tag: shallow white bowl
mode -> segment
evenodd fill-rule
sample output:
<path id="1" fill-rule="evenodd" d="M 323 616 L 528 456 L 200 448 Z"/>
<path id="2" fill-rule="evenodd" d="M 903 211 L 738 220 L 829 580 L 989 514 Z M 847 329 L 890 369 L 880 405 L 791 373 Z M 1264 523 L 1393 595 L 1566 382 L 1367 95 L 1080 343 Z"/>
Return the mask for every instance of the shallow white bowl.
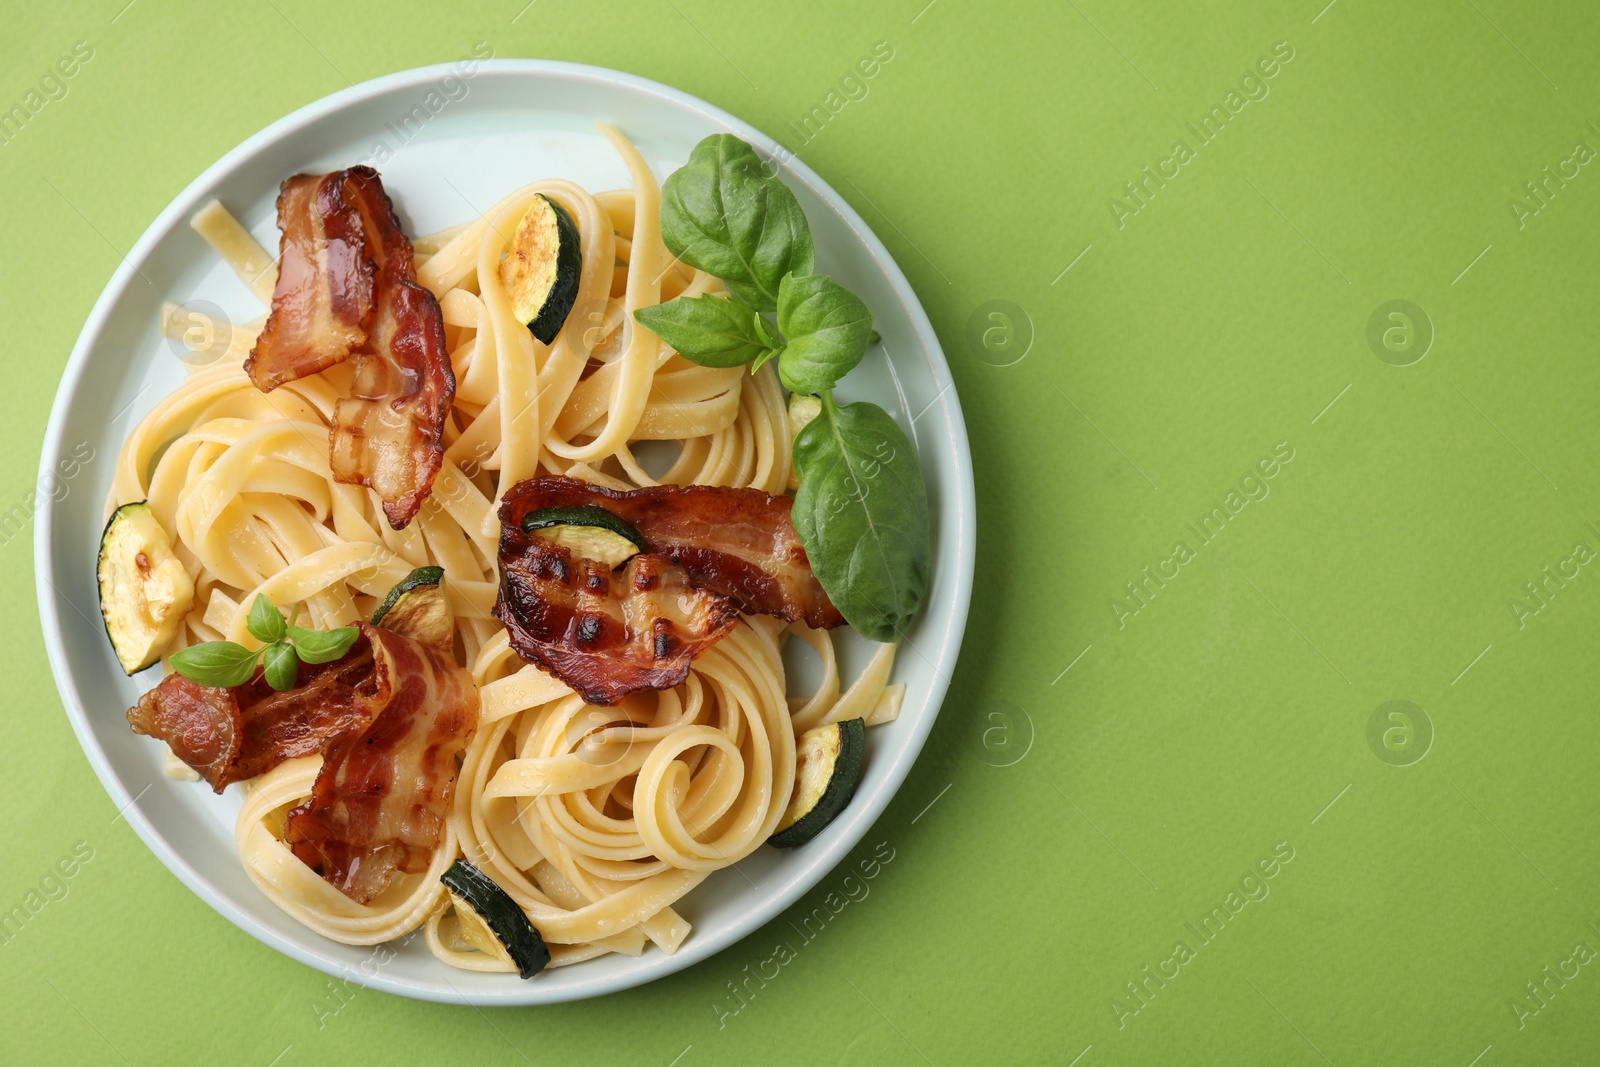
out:
<path id="1" fill-rule="evenodd" d="M 969 447 L 951 377 L 932 328 L 903 274 L 858 214 L 812 171 L 750 125 L 683 92 L 614 70 L 549 61 L 493 60 L 422 68 L 369 81 L 307 106 L 245 141 L 195 180 L 145 231 L 97 301 L 70 357 L 50 416 L 39 470 L 50 490 L 38 514 L 35 547 L 40 616 L 52 669 L 71 724 L 100 781 L 141 838 L 180 880 L 226 918 L 267 945 L 331 975 L 408 997 L 483 1005 L 545 1003 L 598 995 L 653 980 L 708 957 L 759 928 L 811 888 L 856 845 L 885 808 L 917 757 L 945 694 L 966 620 L 974 560 L 974 496 Z M 510 975 L 461 972 L 436 961 L 415 938 L 373 974 L 373 949 L 342 946 L 312 933 L 274 907 L 244 875 L 231 834 L 239 799 L 161 775 L 159 745 L 130 731 L 123 712 L 159 679 L 156 670 L 126 679 L 111 653 L 98 613 L 94 560 L 115 458 L 130 427 L 184 377 L 177 350 L 157 330 L 163 300 L 212 305 L 242 320 L 260 315 L 260 304 L 186 224 L 198 206 L 219 197 L 268 249 L 277 247 L 273 201 L 281 179 L 298 171 L 322 172 L 366 160 L 379 167 L 410 233 L 424 233 L 475 217 L 511 189 L 541 176 L 566 176 L 595 191 L 629 184 L 619 157 L 593 129 L 597 120 L 613 123 L 633 139 L 661 179 L 682 163 L 699 138 L 730 131 L 776 159 L 812 224 L 820 266 L 868 302 L 884 340 L 838 390 L 843 399 L 871 398 L 895 415 L 917 445 L 929 491 L 933 522 L 933 581 L 922 616 L 899 654 L 895 677 L 909 688 L 899 721 L 871 732 L 867 767 L 854 802 L 819 839 L 793 852 L 766 848 L 703 883 L 678 905 L 695 930 L 674 956 L 649 947 L 639 958 L 612 955 L 521 981 Z M 70 481 L 60 481 L 58 463 L 88 448 L 95 454 Z M 857 639 L 845 666 L 862 661 L 865 644 Z"/>

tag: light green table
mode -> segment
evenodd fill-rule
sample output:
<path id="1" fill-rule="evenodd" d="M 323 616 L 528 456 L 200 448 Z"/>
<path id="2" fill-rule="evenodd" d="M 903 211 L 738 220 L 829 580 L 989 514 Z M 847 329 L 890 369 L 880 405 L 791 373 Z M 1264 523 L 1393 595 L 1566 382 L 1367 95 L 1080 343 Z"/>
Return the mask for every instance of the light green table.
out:
<path id="1" fill-rule="evenodd" d="M 0 911 L 49 887 L 56 896 L 0 947 L 0 1062 L 708 1064 L 712 1062 L 1480 1064 L 1595 1062 L 1600 1031 L 1600 853 L 1595 849 L 1600 526 L 1595 279 L 1600 276 L 1600 17 L 1592 6 L 1303 0 L 1135 9 L 1102 0 L 997 7 L 953 0 L 771 6 L 697 0 L 344 6 L 291 0 L 203 12 L 149 0 L 39 5 L 8 2 L 0 48 L 0 109 L 20 102 L 79 40 L 93 51 L 0 149 L 0 316 L 12 417 L 0 423 L 0 510 L 29 500 L 45 416 L 72 341 L 120 254 L 191 177 L 258 127 L 351 81 L 466 54 L 473 48 L 610 65 L 681 86 L 783 138 L 863 212 L 907 271 L 944 341 L 969 421 L 978 478 L 980 547 L 971 627 L 949 699 L 920 763 L 854 860 L 882 846 L 894 859 L 809 941 L 792 926 L 841 885 L 838 871 L 787 916 L 711 961 L 651 986 L 584 1004 L 489 1013 L 346 991 L 241 934 L 178 885 L 117 817 L 70 735 L 44 660 L 34 605 L 30 529 L 0 534 L 0 622 L 7 644 Z M 729 993 L 785 940 L 795 957 L 738 1002 Z M 881 40 L 893 53 L 870 83 L 840 83 Z"/>

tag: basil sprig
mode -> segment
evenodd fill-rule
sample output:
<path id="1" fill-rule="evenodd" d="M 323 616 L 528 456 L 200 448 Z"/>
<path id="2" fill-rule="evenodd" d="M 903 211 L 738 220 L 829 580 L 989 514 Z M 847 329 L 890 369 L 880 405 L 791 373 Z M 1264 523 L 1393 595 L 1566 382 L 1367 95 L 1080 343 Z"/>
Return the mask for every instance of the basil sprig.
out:
<path id="1" fill-rule="evenodd" d="M 871 403 L 835 404 L 832 387 L 861 361 L 869 344 L 877 340 L 871 312 L 855 294 L 825 275 L 814 273 L 814 248 L 808 224 L 792 192 L 764 168 L 751 146 L 728 134 L 707 137 L 695 147 L 688 162 L 664 182 L 661 221 L 663 243 L 682 261 L 723 279 L 732 296 L 683 297 L 634 312 L 636 320 L 693 363 L 712 367 L 759 366 L 775 357 L 781 382 L 794 393 L 818 395 L 822 412 L 795 437 L 793 459 L 799 486 L 790 515 L 819 582 L 849 623 L 869 639 L 896 641 L 912 622 L 927 590 L 931 553 L 926 492 L 916 454 L 904 433 L 885 410 Z"/>
<path id="2" fill-rule="evenodd" d="M 258 661 L 262 662 L 264 678 L 273 689 L 281 692 L 291 689 L 298 683 L 298 663 L 321 664 L 338 659 L 347 652 L 359 636 L 359 630 L 353 626 L 324 631 L 302 628 L 287 620 L 265 595 L 257 594 L 247 617 L 247 630 L 263 645 L 253 650 L 231 641 L 205 642 L 179 651 L 170 658 L 171 665 L 180 674 L 205 686 L 229 688 L 244 684 L 253 676 Z"/>

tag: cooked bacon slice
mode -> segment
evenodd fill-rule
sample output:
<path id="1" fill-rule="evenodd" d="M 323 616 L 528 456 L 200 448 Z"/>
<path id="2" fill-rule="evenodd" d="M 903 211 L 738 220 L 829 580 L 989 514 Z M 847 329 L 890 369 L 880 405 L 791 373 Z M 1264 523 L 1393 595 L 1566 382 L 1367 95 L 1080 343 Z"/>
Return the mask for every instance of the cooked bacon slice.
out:
<path id="1" fill-rule="evenodd" d="M 371 717 L 374 673 L 372 645 L 363 637 L 340 660 L 320 665 L 300 664 L 298 686 L 284 693 L 271 689 L 260 671 L 243 685 L 230 689 L 204 686 L 178 674 L 169 675 L 127 712 L 133 731 L 165 741 L 176 756 L 202 776 L 220 794 L 230 783 L 251 779 L 292 758 L 314 754 L 335 737 L 365 726 Z"/>
<path id="2" fill-rule="evenodd" d="M 279 273 L 267 322 L 243 368 L 263 393 L 341 362 L 366 339 L 365 324 L 372 310 L 376 269 L 367 252 L 367 234 L 360 211 L 345 196 L 347 170 L 322 176 L 297 174 L 282 183 L 277 203 L 278 223 L 281 231 Z"/>
<path id="3" fill-rule="evenodd" d="M 337 402 L 330 437 L 330 463 L 336 481 L 370 487 L 380 496 L 391 527 L 401 530 L 416 516 L 443 461 L 442 433 L 455 390 L 440 307 L 433 294 L 416 283 L 413 252 L 375 170 L 362 165 L 322 176 L 298 175 L 284 182 L 277 202 L 281 237 L 280 271 L 270 316 L 244 368 L 263 392 L 357 356 L 351 397 Z"/>
<path id="4" fill-rule="evenodd" d="M 791 499 L 753 489 L 706 486 L 659 486 L 621 492 L 561 476 L 519 482 L 505 496 L 501 510 L 504 529 L 518 528 L 525 514 L 544 507 L 600 505 L 637 528 L 646 540 L 645 551 L 663 556 L 684 568 L 692 586 L 726 595 L 745 613 L 771 615 L 790 621 L 802 621 L 814 628 L 833 628 L 845 622 L 818 582 L 790 520 Z"/>
<path id="5" fill-rule="evenodd" d="M 439 305 L 432 293 L 416 283 L 412 246 L 401 230 L 375 171 L 354 167 L 346 184 L 347 196 L 359 206 L 369 238 L 369 251 L 378 270 L 375 288 L 375 305 L 365 345 L 357 352 L 351 397 L 337 402 L 330 437 L 330 462 L 335 481 L 371 487 L 380 497 L 392 528 L 403 529 L 417 514 L 443 462 L 442 431 L 456 390 Z"/>
<path id="6" fill-rule="evenodd" d="M 370 646 L 374 664 L 369 702 L 375 713 L 364 728 L 341 735 L 329 745 L 310 798 L 287 815 L 286 841 L 299 859 L 355 902 L 364 903 L 379 895 L 399 872 L 424 872 L 442 836 L 457 772 L 457 760 L 478 723 L 479 697 L 470 675 L 455 664 L 452 656 L 390 631 L 358 623 Z"/>
<path id="7" fill-rule="evenodd" d="M 692 658 L 724 636 L 737 621 L 737 607 L 725 596 L 692 586 L 683 569 L 662 556 L 641 552 L 615 573 L 598 561 L 573 557 L 566 548 L 526 534 L 511 516 L 516 506 L 508 501 L 502 506 L 502 531 L 499 554 L 500 592 L 495 614 L 506 624 L 512 646 L 524 657 L 540 665 L 595 705 L 614 705 L 634 691 L 674 687 L 686 678 Z"/>
<path id="8" fill-rule="evenodd" d="M 443 462 L 442 432 L 456 386 L 449 362 L 439 305 L 431 292 L 404 278 L 387 284 L 380 275 L 378 304 L 367 346 L 357 353 L 352 397 L 337 401 L 330 436 L 330 461 L 335 481 L 368 486 L 377 492 L 392 528 L 403 529 L 417 514 Z"/>
<path id="9" fill-rule="evenodd" d="M 262 775 L 287 759 L 324 752 L 325 759 L 309 800 L 288 814 L 287 839 L 296 856 L 352 899 L 363 903 L 380 893 L 399 871 L 423 871 L 441 837 L 456 774 L 456 760 L 477 725 L 479 699 L 469 673 L 456 666 L 452 657 L 388 630 L 359 623 L 360 636 L 345 657 L 325 665 L 300 664 L 297 687 L 282 693 L 270 689 L 260 672 L 243 685 L 229 689 L 202 686 L 178 674 L 170 675 L 127 713 L 134 732 L 165 740 L 176 755 L 221 793 L 228 784 Z"/>

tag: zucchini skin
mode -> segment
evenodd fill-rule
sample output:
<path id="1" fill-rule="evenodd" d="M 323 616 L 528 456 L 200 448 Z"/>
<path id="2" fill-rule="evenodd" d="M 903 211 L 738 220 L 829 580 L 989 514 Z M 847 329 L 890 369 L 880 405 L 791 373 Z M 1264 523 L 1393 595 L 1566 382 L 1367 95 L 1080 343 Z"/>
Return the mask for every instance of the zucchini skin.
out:
<path id="1" fill-rule="evenodd" d="M 551 289 L 538 314 L 528 325 L 530 330 L 539 341 L 547 345 L 553 342 L 574 306 L 581 282 L 582 258 L 579 233 L 571 216 L 557 202 L 541 196 L 551 207 L 556 221 L 558 244 L 554 278 Z"/>
<path id="2" fill-rule="evenodd" d="M 767 843 L 778 848 L 793 848 L 807 843 L 816 837 L 842 813 L 853 797 L 862 773 L 865 750 L 865 721 L 857 717 L 834 724 L 840 730 L 840 751 L 827 787 L 813 808 L 789 827 L 771 836 Z"/>
<path id="3" fill-rule="evenodd" d="M 568 507 L 552 507 L 535 510 L 524 516 L 520 525 L 525 533 L 561 525 L 594 526 L 626 538 L 643 551 L 646 546 L 645 538 L 634 526 L 607 510 L 596 505 L 579 505 Z"/>
<path id="4" fill-rule="evenodd" d="M 105 538 L 125 508 L 131 505 L 122 505 L 113 510 L 102 529 L 101 536 L 96 545 L 97 598 L 101 605 L 101 616 L 108 643 L 112 646 L 115 655 L 116 642 L 112 631 L 111 622 L 104 609 L 104 597 L 99 588 L 98 576 L 100 559 L 104 549 Z M 128 671 L 123 664 L 124 672 L 130 677 L 139 671 Z M 148 668 L 154 661 L 143 666 L 140 670 Z"/>
<path id="5" fill-rule="evenodd" d="M 540 973 L 550 962 L 550 953 L 544 941 L 520 907 L 499 885 L 466 860 L 458 858 L 439 879 L 445 886 L 468 904 L 485 922 L 504 947 L 518 969 L 519 976 L 526 980 Z"/>

